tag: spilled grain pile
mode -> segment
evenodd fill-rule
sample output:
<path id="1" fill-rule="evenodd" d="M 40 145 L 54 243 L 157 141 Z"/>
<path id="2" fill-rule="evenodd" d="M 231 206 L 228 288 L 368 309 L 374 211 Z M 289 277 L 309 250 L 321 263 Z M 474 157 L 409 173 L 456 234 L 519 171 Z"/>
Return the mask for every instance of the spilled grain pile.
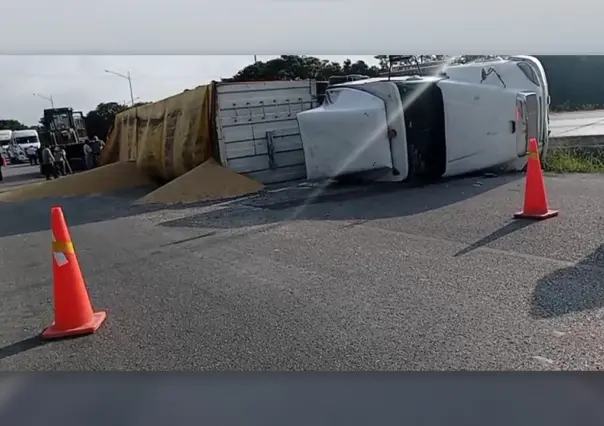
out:
<path id="1" fill-rule="evenodd" d="M 0 185 L 0 193 L 2 193 L 15 190 L 27 186 L 38 184 L 40 182 L 29 182 L 25 183 L 12 185 L 5 185 L 7 184 Z"/>
<path id="2" fill-rule="evenodd" d="M 25 185 L 6 192 L 0 193 L 0 202 L 21 201 L 51 197 L 71 196 L 106 193 L 120 190 L 154 185 L 151 179 L 138 169 L 134 162 L 118 162 L 76 174 L 62 177 L 58 179 Z"/>
<path id="3" fill-rule="evenodd" d="M 254 193 L 263 189 L 263 184 L 239 174 L 218 164 L 213 160 L 208 160 L 199 166 L 138 200 L 136 204 L 147 203 L 174 204 L 223 199 Z"/>

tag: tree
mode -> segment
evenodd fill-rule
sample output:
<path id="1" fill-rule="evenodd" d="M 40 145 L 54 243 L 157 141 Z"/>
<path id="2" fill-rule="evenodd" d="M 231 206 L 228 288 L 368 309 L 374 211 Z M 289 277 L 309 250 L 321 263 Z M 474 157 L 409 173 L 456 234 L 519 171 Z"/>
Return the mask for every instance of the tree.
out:
<path id="1" fill-rule="evenodd" d="M 6 119 L 4 120 L 0 120 L 0 130 L 13 130 L 11 131 L 20 130 L 24 130 L 29 128 L 25 125 L 17 120 L 11 119 Z"/>
<path id="2" fill-rule="evenodd" d="M 390 61 L 399 65 L 413 65 L 445 60 L 450 57 L 444 55 L 375 55 L 374 58 L 379 61 L 379 66 L 382 71 L 387 71 L 390 65 Z"/>
<path id="3" fill-rule="evenodd" d="M 87 132 L 90 137 L 96 136 L 103 140 L 106 140 L 110 127 L 114 124 L 115 117 L 118 113 L 128 108 L 128 106 L 115 102 L 99 103 L 96 108 L 88 113 L 85 118 L 86 128 Z"/>
<path id="4" fill-rule="evenodd" d="M 107 139 L 110 129 L 114 123 L 115 117 L 117 114 L 128 109 L 145 105 L 150 104 L 150 102 L 138 102 L 131 106 L 126 105 L 116 102 L 105 102 L 97 105 L 95 109 L 88 112 L 85 117 L 86 130 L 89 136 L 92 137 L 96 136 L 103 140 Z M 41 124 L 44 119 L 41 119 Z"/>
<path id="5" fill-rule="evenodd" d="M 280 57 L 265 62 L 259 61 L 244 68 L 231 78 L 223 78 L 222 82 L 232 82 L 278 80 L 298 80 L 313 79 L 321 81 L 327 81 L 330 77 L 335 75 L 356 74 L 362 74 L 372 77 L 379 75 L 380 69 L 376 66 L 370 66 L 361 60 L 354 63 L 348 59 L 342 65 L 338 63 L 320 59 L 312 56 L 282 55 Z"/>
<path id="6" fill-rule="evenodd" d="M 388 56 L 390 55 L 375 55 L 374 58 L 379 61 L 379 67 L 381 71 L 387 71 L 389 67 L 389 60 Z"/>
<path id="7" fill-rule="evenodd" d="M 551 99 L 550 109 L 557 111 L 591 110 L 604 108 L 604 87 L 601 82 L 601 77 L 604 70 L 604 56 L 600 55 L 587 56 L 577 55 L 546 55 L 538 57 L 544 68 L 547 77 Z"/>

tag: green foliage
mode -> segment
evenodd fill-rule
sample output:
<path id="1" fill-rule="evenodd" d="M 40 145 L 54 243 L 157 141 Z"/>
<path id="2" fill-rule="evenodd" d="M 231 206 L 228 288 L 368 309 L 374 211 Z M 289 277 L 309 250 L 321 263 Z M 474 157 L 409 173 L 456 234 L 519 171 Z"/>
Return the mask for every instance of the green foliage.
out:
<path id="1" fill-rule="evenodd" d="M 547 75 L 551 99 L 551 110 L 558 111 L 591 110 L 604 108 L 604 85 L 603 81 L 604 71 L 604 56 L 556 55 L 548 55 L 544 56 L 537 56 L 542 63 Z"/>
<path id="2" fill-rule="evenodd" d="M 549 151 L 543 166 L 544 171 L 556 173 L 604 173 L 604 153 L 600 150 L 591 150 L 576 148 L 560 148 Z"/>
<path id="3" fill-rule="evenodd" d="M 103 140 L 107 138 L 110 128 L 113 124 L 117 114 L 122 111 L 129 108 L 128 106 L 115 102 L 99 103 L 96 108 L 88 113 L 85 118 L 87 132 L 90 138 L 96 136 Z"/>
<path id="4" fill-rule="evenodd" d="M 362 74 L 371 77 L 378 76 L 381 70 L 379 66 L 370 66 L 363 61 L 358 61 L 354 63 L 348 59 L 341 64 L 324 60 L 310 56 L 282 55 L 278 58 L 265 62 L 259 61 L 249 65 L 230 78 L 222 78 L 223 82 L 263 81 L 272 80 L 296 80 L 315 79 L 321 81 L 327 81 L 330 77 L 335 75 L 356 74 Z"/>
<path id="5" fill-rule="evenodd" d="M 4 120 L 0 120 L 0 130 L 13 130 L 11 131 L 19 130 L 23 130 L 28 129 L 28 126 L 27 126 L 20 122 L 16 120 L 12 119 L 6 119 Z"/>
<path id="6" fill-rule="evenodd" d="M 445 55 L 375 55 L 374 57 L 379 63 L 379 68 L 383 71 L 389 70 L 390 60 L 391 56 L 404 58 L 405 59 L 396 61 L 396 64 L 401 65 L 411 65 L 420 64 L 428 62 L 440 61 L 445 59 L 448 57 Z M 461 57 L 462 58 L 470 58 L 466 56 Z"/>

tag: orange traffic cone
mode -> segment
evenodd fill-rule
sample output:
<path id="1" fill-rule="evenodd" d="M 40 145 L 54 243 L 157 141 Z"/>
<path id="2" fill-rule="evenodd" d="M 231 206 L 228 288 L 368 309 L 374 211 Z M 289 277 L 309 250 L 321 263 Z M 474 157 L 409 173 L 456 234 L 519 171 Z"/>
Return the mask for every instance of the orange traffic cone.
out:
<path id="1" fill-rule="evenodd" d="M 51 227 L 53 238 L 52 246 L 53 254 L 53 272 L 54 320 L 51 326 L 44 330 L 40 336 L 44 339 L 53 339 L 90 334 L 96 332 L 106 319 L 106 312 L 93 312 L 90 300 L 74 249 L 69 232 L 61 207 L 52 207 L 51 212 Z"/>
<path id="2" fill-rule="evenodd" d="M 557 216 L 559 212 L 556 210 L 549 210 L 545 184 L 540 162 L 537 141 L 534 137 L 529 140 L 529 146 L 525 192 L 523 211 L 514 214 L 514 218 L 520 218 L 542 220 Z"/>

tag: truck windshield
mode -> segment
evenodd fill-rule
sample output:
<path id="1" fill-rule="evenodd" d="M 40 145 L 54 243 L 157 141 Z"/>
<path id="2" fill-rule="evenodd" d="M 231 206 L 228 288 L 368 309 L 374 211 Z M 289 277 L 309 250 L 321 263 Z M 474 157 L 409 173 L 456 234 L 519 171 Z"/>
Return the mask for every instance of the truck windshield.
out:
<path id="1" fill-rule="evenodd" d="M 56 129 L 63 130 L 63 129 L 67 129 L 70 127 L 69 118 L 67 114 L 56 114 L 52 116 L 52 121 Z"/>
<path id="2" fill-rule="evenodd" d="M 23 136 L 21 137 L 16 137 L 15 140 L 16 143 L 19 144 L 37 143 L 38 142 L 38 138 L 35 136 Z"/>

